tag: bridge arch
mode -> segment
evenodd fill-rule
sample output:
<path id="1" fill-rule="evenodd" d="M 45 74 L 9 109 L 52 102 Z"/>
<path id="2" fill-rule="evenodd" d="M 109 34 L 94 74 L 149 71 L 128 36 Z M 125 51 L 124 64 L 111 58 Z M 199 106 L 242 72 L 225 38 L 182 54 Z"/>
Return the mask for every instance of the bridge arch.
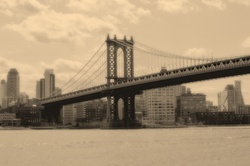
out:
<path id="1" fill-rule="evenodd" d="M 117 76 L 118 80 L 120 78 L 125 78 L 125 52 L 123 47 L 118 47 L 117 51 L 116 55 L 117 53 L 117 57 L 116 62 L 117 60 L 116 64 L 117 62 Z"/>
<path id="2" fill-rule="evenodd" d="M 132 36 L 130 40 L 126 40 L 126 35 L 123 40 L 117 39 L 115 35 L 113 39 L 111 39 L 108 34 L 107 40 L 106 38 L 107 50 L 107 82 L 108 86 L 109 86 L 111 82 L 117 82 L 129 79 L 134 77 L 134 68 L 133 48 L 134 42 Z M 118 63 L 120 58 L 119 52 L 120 53 L 121 52 L 123 53 L 124 61 L 122 61 L 122 64 Z M 122 75 L 118 69 L 122 68 L 123 66 L 123 72 Z M 124 77 L 119 77 L 121 75 Z M 119 76 L 118 74 L 119 71 Z M 121 68 L 120 66 L 121 64 Z"/>

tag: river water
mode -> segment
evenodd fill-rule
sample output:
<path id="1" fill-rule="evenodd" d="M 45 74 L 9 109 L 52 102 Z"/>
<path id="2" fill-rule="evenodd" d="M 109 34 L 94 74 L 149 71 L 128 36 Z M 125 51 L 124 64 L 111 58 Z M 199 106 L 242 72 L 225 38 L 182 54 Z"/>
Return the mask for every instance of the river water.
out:
<path id="1" fill-rule="evenodd" d="M 0 130 L 0 166 L 86 166 L 90 165 L 111 166 L 126 166 L 130 165 L 141 166 L 183 166 L 181 165 L 190 166 L 209 166 L 213 165 L 224 166 L 241 166 L 250 165 L 250 126 L 239 126 L 235 127 L 197 127 L 185 128 L 163 129 L 147 129 L 125 130 L 104 130 L 98 129 L 88 130 Z"/>

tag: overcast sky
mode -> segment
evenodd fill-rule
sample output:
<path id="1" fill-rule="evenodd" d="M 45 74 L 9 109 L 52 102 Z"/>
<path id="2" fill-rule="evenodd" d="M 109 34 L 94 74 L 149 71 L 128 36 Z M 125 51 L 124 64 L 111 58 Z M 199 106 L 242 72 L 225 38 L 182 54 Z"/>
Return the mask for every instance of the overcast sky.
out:
<path id="1" fill-rule="evenodd" d="M 133 36 L 135 41 L 139 41 L 157 49 L 182 55 L 216 57 L 225 57 L 250 53 L 250 0 L 134 0 L 21 0 L 0 0 L 0 79 L 5 79 L 10 68 L 15 68 L 19 71 L 20 77 L 21 91 L 26 93 L 31 97 L 35 97 L 35 87 L 36 81 L 43 77 L 45 68 L 53 68 L 57 78 L 57 86 L 61 86 L 63 80 L 68 78 L 82 67 L 86 61 L 106 39 L 107 34 L 116 35 L 122 39 L 124 35 Z M 213 100 L 217 105 L 217 93 L 223 90 L 227 84 L 234 84 L 234 80 L 241 80 L 243 93 L 246 103 L 250 105 L 250 75 L 222 79 L 191 84 L 186 84 L 195 93 L 203 93 L 207 94 L 207 100 Z"/>

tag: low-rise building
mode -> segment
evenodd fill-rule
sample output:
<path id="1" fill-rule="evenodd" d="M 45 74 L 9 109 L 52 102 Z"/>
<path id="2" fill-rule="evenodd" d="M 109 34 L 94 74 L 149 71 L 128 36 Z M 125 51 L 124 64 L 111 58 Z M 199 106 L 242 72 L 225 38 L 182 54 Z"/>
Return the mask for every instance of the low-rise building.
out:
<path id="1" fill-rule="evenodd" d="M 207 125 L 218 125 L 235 124 L 250 124 L 250 114 L 235 114 L 235 112 L 196 112 L 191 115 L 194 124 L 195 123 L 201 123 Z"/>
<path id="2" fill-rule="evenodd" d="M 206 96 L 203 94 L 193 94 L 190 92 L 185 94 L 184 94 L 180 96 L 177 96 L 177 107 L 176 111 L 177 115 L 177 118 L 181 118 L 186 123 L 191 122 L 191 114 L 198 112 L 206 112 Z"/>
<path id="3" fill-rule="evenodd" d="M 10 107 L 9 107 L 3 110 L 3 112 L 12 113 L 14 113 L 16 116 L 16 118 L 21 120 L 21 125 L 24 126 L 37 126 L 41 125 L 41 113 L 42 107 L 30 107 L 22 105 L 15 105 Z"/>
<path id="4" fill-rule="evenodd" d="M 14 113 L 8 113 L 4 112 L 6 113 L 0 113 L 0 126 L 20 126 L 21 120 L 16 118 L 16 114 Z"/>

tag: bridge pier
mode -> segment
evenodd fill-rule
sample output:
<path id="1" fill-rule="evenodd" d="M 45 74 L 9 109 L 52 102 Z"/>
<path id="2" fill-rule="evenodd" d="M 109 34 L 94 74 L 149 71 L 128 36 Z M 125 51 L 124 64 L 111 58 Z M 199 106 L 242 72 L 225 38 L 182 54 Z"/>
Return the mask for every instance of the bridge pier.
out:
<path id="1" fill-rule="evenodd" d="M 42 113 L 42 119 L 46 122 L 52 124 L 50 123 L 54 124 L 58 124 L 62 123 L 61 118 L 61 110 L 62 106 L 58 105 L 45 105 Z"/>
<path id="2" fill-rule="evenodd" d="M 135 115 L 135 94 L 121 94 L 117 95 L 108 95 L 107 110 L 107 121 L 105 122 L 104 123 L 103 127 L 106 128 L 140 128 L 141 126 L 141 124 L 136 120 Z M 118 112 L 118 100 L 121 99 L 122 99 L 124 103 L 123 114 L 123 119 L 119 119 Z"/>

